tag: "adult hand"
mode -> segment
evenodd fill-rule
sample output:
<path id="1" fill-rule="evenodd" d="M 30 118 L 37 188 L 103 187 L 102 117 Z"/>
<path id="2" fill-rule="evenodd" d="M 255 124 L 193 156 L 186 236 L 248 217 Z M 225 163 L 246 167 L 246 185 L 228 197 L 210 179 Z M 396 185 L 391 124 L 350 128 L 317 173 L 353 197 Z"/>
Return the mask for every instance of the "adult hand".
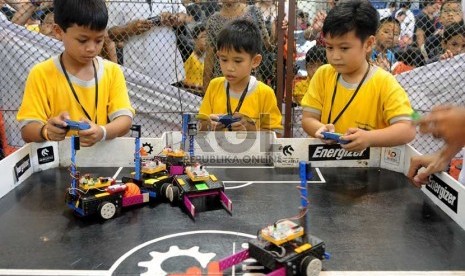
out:
<path id="1" fill-rule="evenodd" d="M 441 105 L 433 108 L 432 112 L 428 114 L 419 120 L 420 131 L 423 133 L 431 133 L 434 137 L 443 138 L 447 144 L 458 145 L 465 146 L 465 107 L 460 107 L 448 105 Z"/>
<path id="2" fill-rule="evenodd" d="M 134 35 L 138 35 L 148 31 L 154 26 L 154 24 L 151 20 L 145 19 L 136 19 L 138 20 L 134 20 L 128 23 L 127 27 L 127 31 L 130 35 L 130 36 Z"/>
<path id="3" fill-rule="evenodd" d="M 437 153 L 429 155 L 415 156 L 411 158 L 409 170 L 407 174 L 408 178 L 410 178 L 413 184 L 417 187 L 421 187 L 421 185 L 426 184 L 430 175 L 434 173 L 442 171 L 446 169 L 449 163 L 448 160 L 442 159 L 439 151 Z"/>

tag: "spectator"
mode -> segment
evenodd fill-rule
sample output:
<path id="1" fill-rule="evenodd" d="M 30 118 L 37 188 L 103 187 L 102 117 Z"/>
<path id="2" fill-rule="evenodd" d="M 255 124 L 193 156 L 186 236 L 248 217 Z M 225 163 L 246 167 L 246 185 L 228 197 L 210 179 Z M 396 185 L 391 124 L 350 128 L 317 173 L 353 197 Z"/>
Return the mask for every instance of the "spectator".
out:
<path id="1" fill-rule="evenodd" d="M 455 0 L 445 0 L 441 7 L 440 11 L 439 20 L 439 27 L 436 32 L 436 33 L 426 39 L 424 50 L 425 57 L 434 61 L 443 53 L 443 49 L 441 47 L 441 43 L 444 31 L 447 27 L 455 23 L 463 23 L 463 16 L 461 7 L 459 1 Z"/>
<path id="2" fill-rule="evenodd" d="M 396 55 L 397 62 L 392 66 L 392 74 L 395 75 L 412 70 L 413 69 L 422 66 L 426 64 L 423 54 L 419 48 L 409 46 L 405 49 L 403 49 L 397 52 Z"/>
<path id="3" fill-rule="evenodd" d="M 184 82 L 184 87 L 188 88 L 189 90 L 193 90 L 194 93 L 203 95 L 203 75 L 205 54 L 206 42 L 206 33 L 204 24 L 201 23 L 194 27 L 193 32 L 193 36 L 195 43 L 194 50 L 190 56 L 184 64 L 186 75 Z"/>
<path id="4" fill-rule="evenodd" d="M 395 16 L 394 12 L 396 11 L 397 5 L 396 7 L 396 2 L 389 2 L 387 6 L 387 8 L 382 9 L 378 9 L 379 17 L 380 15 L 380 20 L 387 17 L 393 17 Z"/>
<path id="5" fill-rule="evenodd" d="M 400 41 L 401 39 L 400 45 L 401 47 L 405 47 L 413 43 L 413 39 L 415 24 L 415 17 L 413 13 L 410 9 L 411 4 L 410 1 L 406 1 L 408 2 L 402 2 L 399 9 L 396 13 L 395 16 L 401 24 Z M 405 15 L 405 19 L 397 18 L 403 16 L 404 13 Z"/>
<path id="6" fill-rule="evenodd" d="M 415 22 L 415 26 L 414 41 L 417 47 L 422 48 L 427 38 L 433 35 L 436 31 L 435 24 L 435 16 L 439 8 L 439 3 L 435 0 L 421 0 L 420 5 L 421 13 L 416 17 Z"/>
<path id="7" fill-rule="evenodd" d="M 12 22 L 19 25 L 24 26 L 31 17 L 35 11 L 38 6 L 38 5 L 33 4 L 32 1 L 12 0 L 0 0 L 0 7 L 2 7 L 2 12 L 6 12 L 9 13 L 7 8 L 5 6 L 6 3 L 16 11 L 12 14 L 8 14 L 11 16 L 11 22 Z"/>
<path id="8" fill-rule="evenodd" d="M 257 25 L 246 19 L 237 19 L 226 25 L 218 35 L 217 42 L 217 51 L 223 76 L 213 79 L 209 84 L 199 110 L 202 130 L 222 130 L 226 128 L 235 131 L 244 131 L 269 130 L 281 133 L 283 128 L 281 124 L 282 117 L 277 105 L 275 94 L 272 88 L 261 82 L 251 75 L 251 70 L 260 66 L 261 58 L 262 40 Z M 219 121 L 219 117 L 226 114 L 240 120 L 229 125 L 225 125 Z"/>
<path id="9" fill-rule="evenodd" d="M 350 142 L 341 146 L 347 151 L 360 151 L 373 146 L 392 146 L 404 144 L 409 142 L 415 137 L 415 129 L 411 123 L 411 116 L 412 110 L 406 92 L 391 74 L 375 66 L 371 66 L 367 59 L 372 50 L 379 21 L 379 16 L 375 8 L 367 0 L 353 0 L 345 2 L 341 2 L 329 12 L 324 23 L 323 30 L 326 46 L 326 54 L 329 64 L 321 66 L 315 73 L 310 84 L 308 91 L 302 100 L 303 113 L 302 124 L 303 129 L 311 136 L 323 139 L 322 131 L 343 133 L 342 139 Z M 323 140 L 326 144 L 330 142 Z"/>
<path id="10" fill-rule="evenodd" d="M 79 131 L 81 146 L 91 146 L 98 142 L 124 135 L 128 132 L 131 125 L 134 111 L 130 103 L 123 74 L 119 66 L 96 56 L 103 46 L 108 16 L 105 0 L 54 0 L 54 7 L 57 37 L 63 42 L 64 52 L 58 56 L 53 57 L 34 66 L 31 70 L 27 79 L 22 103 L 17 114 L 17 118 L 21 125 L 21 134 L 25 142 L 60 141 L 74 132 L 67 131 L 66 119 L 85 121 L 90 124 L 90 129 Z"/>
<path id="11" fill-rule="evenodd" d="M 391 71 L 391 67 L 396 61 L 395 55 L 393 50 L 398 47 L 398 43 L 400 32 L 400 24 L 395 18 L 391 17 L 387 17 L 380 20 L 380 24 L 378 29 L 376 33 L 376 40 L 374 49 L 371 55 L 371 59 L 375 64 L 389 72 Z"/>
<path id="12" fill-rule="evenodd" d="M 465 53 L 465 25 L 460 23 L 456 23 L 447 27 L 444 32 L 442 42 L 442 48 L 444 52 L 440 57 L 441 60 L 447 59 L 452 57 L 458 55 Z"/>
<path id="13" fill-rule="evenodd" d="M 54 13 L 52 12 L 47 12 L 42 18 L 39 27 L 39 32 L 44 35 L 47 36 L 54 38 L 56 38 L 54 27 L 55 22 L 54 19 Z"/>
<path id="14" fill-rule="evenodd" d="M 294 98 L 297 103 L 300 104 L 303 97 L 307 91 L 311 80 L 314 74 L 319 67 L 327 63 L 326 59 L 326 55 L 325 48 L 321 46 L 316 45 L 308 50 L 305 57 L 306 67 L 307 76 L 305 80 L 297 82 L 295 85 L 293 93 Z"/>
<path id="15" fill-rule="evenodd" d="M 160 0 L 158 1 L 145 2 L 113 1 L 108 3 L 109 15 L 109 37 L 116 42 L 124 42 L 124 65 L 138 72 L 146 75 L 159 82 L 172 84 L 184 80 L 184 74 L 183 59 L 177 46 L 175 30 L 172 28 L 184 25 L 186 18 L 186 10 L 179 0 Z M 163 59 L 159 56 L 163 52 Z"/>
<path id="16" fill-rule="evenodd" d="M 321 32 L 324 21 L 327 15 L 325 11 L 318 11 L 313 19 L 311 24 L 304 32 L 304 37 L 305 39 L 310 41 L 314 40 L 318 40 L 317 42 L 319 41 L 318 45 L 324 45 L 324 43 L 322 43 L 323 39 L 323 36 Z"/>
<path id="17" fill-rule="evenodd" d="M 210 17 L 207 22 L 206 28 L 207 34 L 207 47 L 204 68 L 204 91 L 205 91 L 211 79 L 220 76 L 221 72 L 218 60 L 215 54 L 216 52 L 216 43 L 218 35 L 225 25 L 235 19 L 247 19 L 254 23 L 259 27 L 262 40 L 262 44 L 266 50 L 271 51 L 272 47 L 269 34 L 263 21 L 263 17 L 260 11 L 256 7 L 255 5 L 247 5 L 236 0 L 223 0 L 221 9 Z"/>

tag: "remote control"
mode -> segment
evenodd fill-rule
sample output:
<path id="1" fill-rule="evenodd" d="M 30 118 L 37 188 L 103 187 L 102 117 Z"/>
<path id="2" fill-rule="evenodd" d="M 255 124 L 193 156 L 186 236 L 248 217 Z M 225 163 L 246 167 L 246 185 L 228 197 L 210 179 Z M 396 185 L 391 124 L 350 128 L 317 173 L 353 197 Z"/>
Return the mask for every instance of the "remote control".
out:
<path id="1" fill-rule="evenodd" d="M 65 121 L 67 124 L 67 129 L 78 130 L 86 130 L 90 128 L 90 125 L 86 122 L 81 122 L 69 120 L 65 120 Z"/>
<path id="2" fill-rule="evenodd" d="M 240 118 L 236 118 L 230 115 L 222 115 L 224 116 L 220 116 L 218 122 L 222 123 L 226 127 L 231 125 L 232 123 L 240 121 Z"/>
<path id="3" fill-rule="evenodd" d="M 323 135 L 324 139 L 327 139 L 336 141 L 338 143 L 342 144 L 346 144 L 350 142 L 349 140 L 344 140 L 340 139 L 340 136 L 344 136 L 342 134 L 333 132 L 322 132 L 321 134 Z"/>

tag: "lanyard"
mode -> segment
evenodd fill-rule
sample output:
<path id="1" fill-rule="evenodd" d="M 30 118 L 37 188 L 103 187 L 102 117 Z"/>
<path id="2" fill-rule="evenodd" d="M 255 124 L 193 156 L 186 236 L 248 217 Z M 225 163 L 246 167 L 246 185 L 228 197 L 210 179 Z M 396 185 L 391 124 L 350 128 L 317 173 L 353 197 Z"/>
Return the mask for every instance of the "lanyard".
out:
<path id="1" fill-rule="evenodd" d="M 234 113 L 239 112 L 240 109 L 247 93 L 249 83 L 248 83 L 241 95 L 241 96 L 234 112 Z M 227 103 L 227 111 L 228 115 L 233 115 L 230 102 L 230 92 L 229 94 L 230 85 L 228 81 L 226 89 L 227 99 L 226 105 Z"/>
<path id="2" fill-rule="evenodd" d="M 92 120 L 89 114 L 85 109 L 80 102 L 78 97 L 67 72 L 65 68 L 62 59 L 62 54 L 61 53 L 60 58 L 60 64 L 66 78 L 74 97 L 78 103 L 81 107 L 87 118 L 92 121 Z M 98 84 L 97 73 L 95 65 L 93 60 L 92 59 L 92 64 L 94 72 L 95 88 L 95 122 L 97 125 L 97 116 L 98 96 Z"/>
<path id="3" fill-rule="evenodd" d="M 331 108 L 328 117 L 327 122 L 333 124 L 334 126 L 341 116 L 346 110 L 353 100 L 357 94 L 359 90 L 366 78 L 369 72 L 370 68 L 370 64 L 368 64 L 368 66 L 367 70 L 362 79 L 358 85 L 354 93 L 348 102 L 341 111 L 336 117 L 332 123 L 331 123 L 331 119 L 332 109 L 337 91 L 338 80 L 339 80 L 341 74 L 339 72 L 336 79 L 336 81 L 332 97 L 331 106 Z"/>

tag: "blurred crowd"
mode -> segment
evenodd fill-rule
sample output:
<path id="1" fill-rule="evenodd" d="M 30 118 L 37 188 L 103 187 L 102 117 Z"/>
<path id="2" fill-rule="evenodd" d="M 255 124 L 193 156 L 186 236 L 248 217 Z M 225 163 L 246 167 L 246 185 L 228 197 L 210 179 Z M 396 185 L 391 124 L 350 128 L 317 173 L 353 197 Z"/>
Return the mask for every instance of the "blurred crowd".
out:
<path id="1" fill-rule="evenodd" d="M 276 89 L 277 32 L 278 28 L 287 29 L 287 21 L 277 22 L 278 12 L 278 2 L 274 0 L 232 0 L 210 1 L 198 0 L 148 1 L 108 1 L 109 21 L 105 45 L 101 55 L 110 60 L 144 74 L 158 81 L 182 87 L 195 94 L 202 95 L 211 79 L 220 75 L 215 43 L 217 34 L 227 22 L 239 18 L 246 18 L 255 22 L 262 33 L 263 47 L 262 51 L 263 61 L 255 73 L 258 79 Z M 394 74 L 398 74 L 426 64 L 456 56 L 465 52 L 465 29 L 461 4 L 458 0 L 421 0 L 413 2 L 372 2 L 379 12 L 380 22 L 373 51 L 369 58 L 372 63 Z M 297 67 L 294 94 L 295 102 L 299 102 L 314 71 L 322 64 L 326 63 L 324 52 L 324 42 L 321 30 L 327 12 L 337 4 L 337 0 L 328 0 L 324 3 L 305 1 L 298 1 L 295 24 L 296 54 Z M 55 38 L 53 8 L 53 1 L 23 0 L 0 0 L 1 11 L 0 17 L 46 36 Z"/>

